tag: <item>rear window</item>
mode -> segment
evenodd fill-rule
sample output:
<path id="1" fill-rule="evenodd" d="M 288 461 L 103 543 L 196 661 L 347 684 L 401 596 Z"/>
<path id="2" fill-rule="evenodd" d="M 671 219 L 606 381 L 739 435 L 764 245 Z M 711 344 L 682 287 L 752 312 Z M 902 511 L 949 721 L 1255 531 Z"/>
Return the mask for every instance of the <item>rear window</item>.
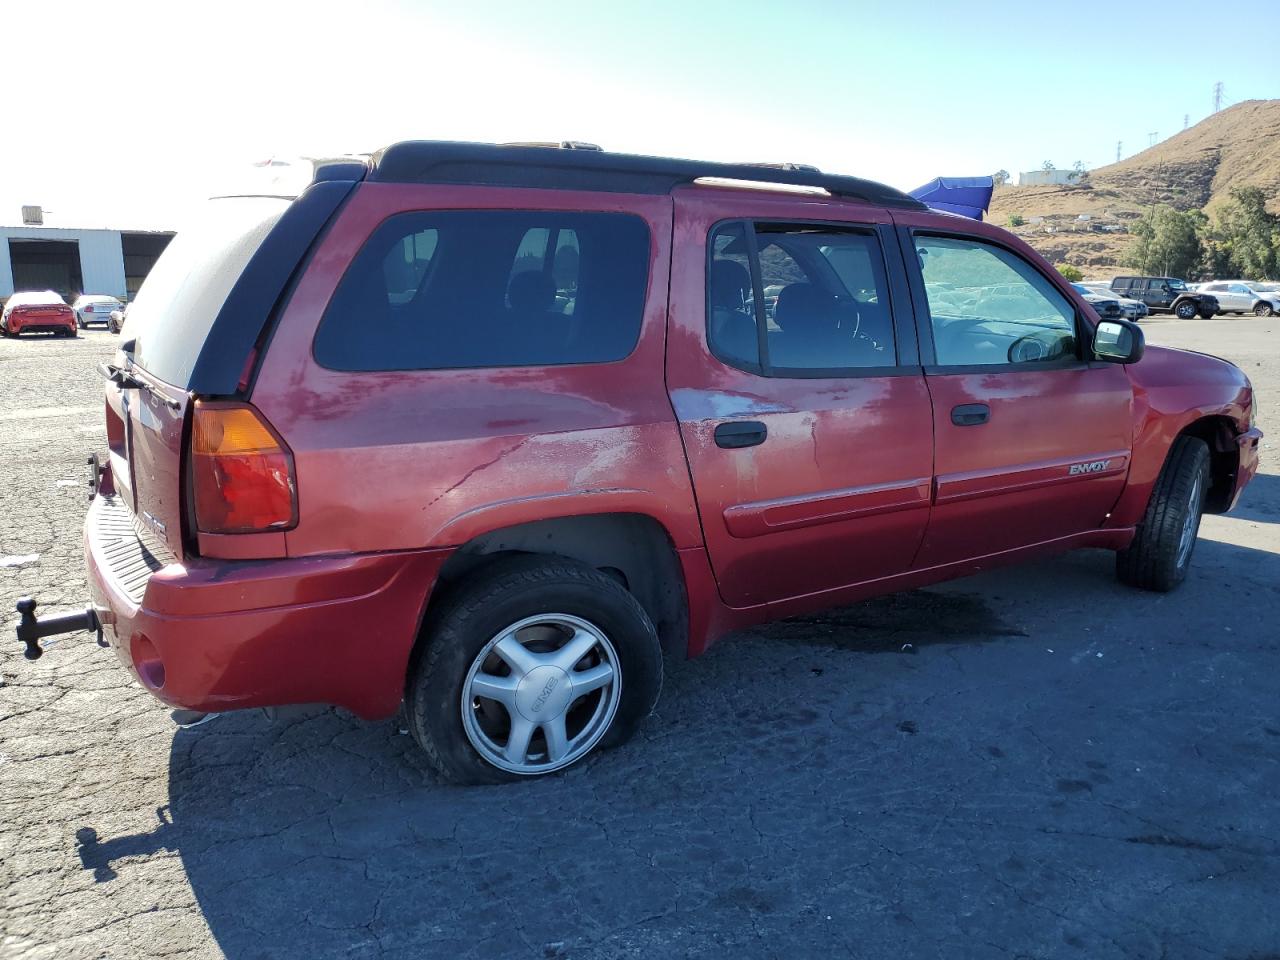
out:
<path id="1" fill-rule="evenodd" d="M 122 336 L 135 339 L 134 360 L 161 381 L 188 388 L 193 368 L 220 310 L 244 268 L 290 204 L 289 199 L 266 197 L 235 197 L 210 201 L 197 219 L 179 231 L 150 272 L 128 312 Z"/>
<path id="2" fill-rule="evenodd" d="M 612 362 L 630 354 L 639 336 L 648 276 L 650 240 L 646 222 L 630 214 L 490 211 L 439 211 L 401 214 L 388 219 L 371 236 L 341 280 L 321 320 L 314 346 L 316 361 L 332 370 L 363 371 L 523 366 Z"/>

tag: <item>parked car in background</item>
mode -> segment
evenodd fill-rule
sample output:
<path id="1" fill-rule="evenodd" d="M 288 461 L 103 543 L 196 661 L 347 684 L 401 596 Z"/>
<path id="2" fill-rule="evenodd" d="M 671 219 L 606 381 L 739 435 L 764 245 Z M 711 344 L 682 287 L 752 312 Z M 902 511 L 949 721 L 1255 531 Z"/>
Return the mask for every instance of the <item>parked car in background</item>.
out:
<path id="1" fill-rule="evenodd" d="M 18 336 L 24 333 L 46 332 L 61 336 L 76 337 L 78 324 L 75 313 L 59 294 L 50 290 L 45 291 L 19 292 L 8 298 L 0 315 L 0 336 Z"/>
<path id="2" fill-rule="evenodd" d="M 1202 287 L 1202 291 L 1213 295 L 1219 300 L 1220 312 L 1241 315 L 1248 312 L 1260 317 L 1269 317 L 1280 313 L 1280 291 L 1268 291 L 1261 289 L 1261 285 L 1256 285 L 1240 280 L 1206 282 Z"/>
<path id="3" fill-rule="evenodd" d="M 94 629 L 141 685 L 192 723 L 208 712 L 296 703 L 337 703 L 368 719 L 403 716 L 429 761 L 449 780 L 478 784 L 552 773 L 630 737 L 656 705 L 665 652 L 691 658 L 734 631 L 1069 548 L 1110 548 L 1123 583 L 1166 592 L 1186 578 L 1202 514 L 1228 512 L 1258 468 L 1259 442 L 1250 379 L 1230 362 L 1145 344 L 1141 328 L 1123 320 L 1102 320 L 1048 262 L 1017 237 L 993 225 L 932 211 L 903 192 L 851 176 L 551 148 L 410 141 L 355 161 L 324 164 L 300 196 L 224 196 L 165 250 L 130 309 L 130 334 L 105 374 L 105 447 L 83 536 L 90 605 L 84 614 L 36 620 L 31 598 L 20 602 L 19 637 L 37 657 L 41 634 Z M 778 286 L 771 319 L 763 291 Z"/>
<path id="4" fill-rule="evenodd" d="M 1146 304 L 1139 300 L 1121 296 L 1113 291 L 1105 281 L 1085 281 L 1081 284 L 1089 290 L 1098 295 L 1118 300 L 1122 309 L 1124 318 L 1136 322 L 1148 316 L 1150 311 Z"/>
<path id="5" fill-rule="evenodd" d="M 108 320 L 108 331 L 114 334 L 119 334 L 126 320 L 129 308 L 129 304 L 124 304 L 122 307 L 111 311 Z"/>
<path id="6" fill-rule="evenodd" d="M 71 305 L 80 328 L 85 330 L 90 323 L 101 323 L 110 327 L 110 312 L 123 308 L 123 303 L 115 297 L 103 295 L 81 295 Z"/>
<path id="7" fill-rule="evenodd" d="M 1218 301 L 1210 294 L 1190 291 L 1183 279 L 1167 277 L 1117 276 L 1111 281 L 1111 289 L 1121 296 L 1140 300 L 1145 303 L 1153 314 L 1172 313 L 1180 319 L 1190 319 L 1198 315 L 1207 320 L 1220 311 Z"/>
<path id="8" fill-rule="evenodd" d="M 1103 295 L 1080 283 L 1072 282 L 1071 286 L 1090 304 L 1102 319 L 1110 319 L 1125 318 L 1125 313 L 1118 298 L 1113 295 Z"/>

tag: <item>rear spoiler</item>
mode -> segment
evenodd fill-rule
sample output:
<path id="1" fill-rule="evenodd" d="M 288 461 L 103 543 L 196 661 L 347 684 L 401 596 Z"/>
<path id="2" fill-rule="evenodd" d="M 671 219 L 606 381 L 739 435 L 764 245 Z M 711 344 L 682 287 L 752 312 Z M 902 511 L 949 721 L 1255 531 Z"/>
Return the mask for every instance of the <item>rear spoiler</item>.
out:
<path id="1" fill-rule="evenodd" d="M 994 189 L 994 178 L 990 176 L 976 177 L 938 177 L 928 183 L 909 192 L 910 196 L 921 201 L 934 210 L 955 214 L 981 221 L 984 213 L 988 210 Z"/>

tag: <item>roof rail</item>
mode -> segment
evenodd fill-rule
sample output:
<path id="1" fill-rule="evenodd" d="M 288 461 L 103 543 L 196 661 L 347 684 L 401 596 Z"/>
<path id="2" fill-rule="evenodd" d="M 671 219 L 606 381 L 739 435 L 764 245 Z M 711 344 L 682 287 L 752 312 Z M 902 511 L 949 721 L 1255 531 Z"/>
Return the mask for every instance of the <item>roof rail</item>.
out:
<path id="1" fill-rule="evenodd" d="M 822 173 L 815 168 L 797 164 L 775 165 L 717 163 L 606 152 L 566 141 L 563 145 L 532 146 L 436 141 L 407 141 L 391 145 L 375 154 L 368 181 L 387 182 L 532 187 L 612 192 L 666 194 L 678 186 L 709 178 L 714 179 L 821 188 L 835 196 L 898 208 L 925 209 L 925 204 L 896 189 L 860 178 Z"/>

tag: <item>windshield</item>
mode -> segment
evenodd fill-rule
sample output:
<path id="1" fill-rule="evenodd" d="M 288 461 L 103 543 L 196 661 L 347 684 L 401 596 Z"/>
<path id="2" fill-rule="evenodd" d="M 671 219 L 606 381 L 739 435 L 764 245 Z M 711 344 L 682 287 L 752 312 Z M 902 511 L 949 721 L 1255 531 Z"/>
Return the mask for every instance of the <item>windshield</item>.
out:
<path id="1" fill-rule="evenodd" d="M 236 197 L 211 200 L 196 220 L 178 232 L 159 259 L 130 306 L 122 334 L 125 339 L 136 338 L 134 361 L 159 379 L 176 386 L 188 387 L 195 363 L 218 314 L 248 262 L 289 205 L 288 199 L 265 197 Z"/>

